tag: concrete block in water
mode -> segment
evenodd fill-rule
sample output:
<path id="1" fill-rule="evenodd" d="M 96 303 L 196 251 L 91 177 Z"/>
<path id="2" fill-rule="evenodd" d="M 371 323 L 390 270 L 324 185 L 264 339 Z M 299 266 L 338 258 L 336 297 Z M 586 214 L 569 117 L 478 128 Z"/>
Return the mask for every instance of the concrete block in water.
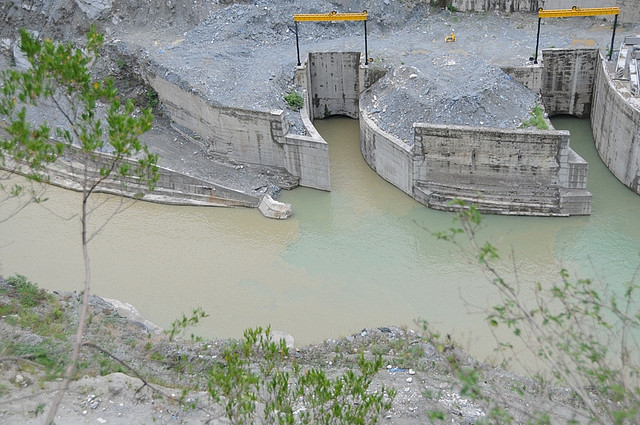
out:
<path id="1" fill-rule="evenodd" d="M 286 219 L 292 214 L 291 205 L 292 204 L 284 203 L 274 200 L 269 194 L 265 194 L 262 198 L 259 204 L 258 208 L 265 217 L 277 219 Z"/>

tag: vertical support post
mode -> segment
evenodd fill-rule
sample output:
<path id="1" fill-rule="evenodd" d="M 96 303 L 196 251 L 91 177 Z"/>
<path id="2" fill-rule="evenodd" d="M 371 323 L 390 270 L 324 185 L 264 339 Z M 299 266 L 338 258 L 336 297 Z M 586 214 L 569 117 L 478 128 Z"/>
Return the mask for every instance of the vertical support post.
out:
<path id="1" fill-rule="evenodd" d="M 295 22 L 294 21 L 295 25 L 296 40 L 297 58 L 297 65 L 299 66 L 301 65 L 300 56 L 299 44 L 298 29 L 298 24 L 296 20 Z"/>
<path id="2" fill-rule="evenodd" d="M 368 53 L 367 36 L 367 22 L 368 21 L 364 20 L 364 29 L 365 47 L 365 65 L 367 65 L 369 61 Z"/>
<path id="3" fill-rule="evenodd" d="M 611 61 L 613 51 L 614 47 L 614 43 L 616 30 L 618 16 L 616 13 L 614 20 L 613 30 L 611 42 L 611 46 L 610 47 L 608 60 Z"/>
<path id="4" fill-rule="evenodd" d="M 539 62 L 537 61 L 538 55 L 539 42 L 541 23 L 541 18 L 540 16 L 538 22 L 537 31 L 536 46 L 534 60 L 534 64 L 536 64 Z"/>

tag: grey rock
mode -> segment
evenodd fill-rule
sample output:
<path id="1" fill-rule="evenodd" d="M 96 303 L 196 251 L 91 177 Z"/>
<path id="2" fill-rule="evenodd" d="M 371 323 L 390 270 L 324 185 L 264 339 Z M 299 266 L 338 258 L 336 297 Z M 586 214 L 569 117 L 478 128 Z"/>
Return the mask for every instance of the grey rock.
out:
<path id="1" fill-rule="evenodd" d="M 31 64 L 28 60 L 26 55 L 20 48 L 19 43 L 14 43 L 12 50 L 13 56 L 16 66 L 20 70 L 24 71 L 30 69 L 31 69 Z"/>
<path id="2" fill-rule="evenodd" d="M 112 0 L 75 0 L 78 6 L 90 19 L 95 20 L 107 15 L 110 11 L 112 6 Z"/>

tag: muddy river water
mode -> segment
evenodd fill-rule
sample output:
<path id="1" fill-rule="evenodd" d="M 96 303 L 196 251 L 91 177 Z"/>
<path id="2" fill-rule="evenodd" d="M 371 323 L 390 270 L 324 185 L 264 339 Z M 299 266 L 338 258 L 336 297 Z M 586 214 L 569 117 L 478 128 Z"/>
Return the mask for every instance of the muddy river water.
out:
<path id="1" fill-rule="evenodd" d="M 197 330 L 205 336 L 238 337 L 245 327 L 271 324 L 273 328 L 291 333 L 298 345 L 348 335 L 367 327 L 396 325 L 415 327 L 415 319 L 426 319 L 439 331 L 449 333 L 473 354 L 484 358 L 495 347 L 480 310 L 495 302 L 495 295 L 477 265 L 452 245 L 438 240 L 430 233 L 450 227 L 452 215 L 427 209 L 377 176 L 362 160 L 359 150 L 357 122 L 343 117 L 315 122 L 330 144 L 332 193 L 302 188 L 282 194 L 281 200 L 293 203 L 294 216 L 286 221 L 266 220 L 257 210 L 178 207 L 139 202 L 114 218 L 90 245 L 94 293 L 133 304 L 142 314 L 162 327 L 199 305 L 210 315 Z M 558 117 L 553 124 L 572 131 L 571 146 L 589 162 L 589 190 L 594 194 L 593 213 L 590 217 L 546 218 L 487 216 L 481 237 L 491 239 L 505 258 L 513 252 L 520 281 L 526 286 L 555 279 L 561 266 L 584 277 L 597 277 L 613 284 L 630 280 L 640 261 L 640 198 L 617 181 L 603 165 L 593 147 L 588 121 Z M 79 209 L 79 194 L 51 187 L 44 207 L 32 206 L 0 226 L 0 272 L 6 276 L 18 271 L 44 287 L 57 290 L 80 290 L 83 278 L 78 219 L 71 216 Z M 103 206 L 92 219 L 95 224 L 108 214 Z"/>

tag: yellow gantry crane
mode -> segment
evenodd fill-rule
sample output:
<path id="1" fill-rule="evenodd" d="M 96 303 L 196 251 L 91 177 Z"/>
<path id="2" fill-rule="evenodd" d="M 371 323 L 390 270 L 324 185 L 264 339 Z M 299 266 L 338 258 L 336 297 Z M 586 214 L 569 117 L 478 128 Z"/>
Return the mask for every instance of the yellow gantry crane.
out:
<path id="1" fill-rule="evenodd" d="M 320 14 L 294 14 L 295 32 L 296 35 L 297 63 L 299 67 L 301 65 L 300 56 L 298 30 L 298 22 L 301 21 L 363 21 L 364 23 L 365 49 L 365 63 L 369 62 L 368 61 L 367 30 L 367 11 L 365 10 L 361 13 L 339 13 L 335 11 L 331 11 L 330 13 Z"/>
<path id="2" fill-rule="evenodd" d="M 534 63 L 537 64 L 539 42 L 541 22 L 541 18 L 579 17 L 605 15 L 615 15 L 611 45 L 609 52 L 609 56 L 608 60 L 611 60 L 615 38 L 615 34 L 619 12 L 619 7 L 586 8 L 582 8 L 575 6 L 570 9 L 559 9 L 545 10 L 542 8 L 538 8 L 538 23 L 536 47 Z"/>
<path id="3" fill-rule="evenodd" d="M 367 14 L 366 10 L 361 13 L 339 13 L 335 11 L 325 14 L 294 14 L 294 21 L 298 22 L 299 21 L 357 21 L 355 20 L 366 21 L 367 19 Z"/>

